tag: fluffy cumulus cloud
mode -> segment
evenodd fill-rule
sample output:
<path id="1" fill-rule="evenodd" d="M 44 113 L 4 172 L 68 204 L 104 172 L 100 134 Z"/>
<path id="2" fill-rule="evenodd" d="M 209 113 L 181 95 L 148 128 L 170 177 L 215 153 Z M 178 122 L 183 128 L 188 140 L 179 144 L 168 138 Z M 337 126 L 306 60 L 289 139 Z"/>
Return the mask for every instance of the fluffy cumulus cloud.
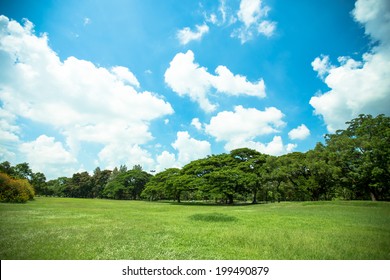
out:
<path id="1" fill-rule="evenodd" d="M 68 151 L 66 150 L 61 142 L 55 141 L 55 137 L 49 137 L 45 135 L 40 135 L 36 140 L 29 142 L 21 143 L 19 150 L 26 155 L 27 162 L 28 162 L 33 170 L 46 170 L 50 175 L 55 177 L 60 176 L 67 172 L 74 172 L 73 164 L 77 163 L 77 159 Z"/>
<path id="2" fill-rule="evenodd" d="M 163 171 L 168 168 L 179 167 L 180 167 L 176 161 L 176 157 L 175 154 L 171 153 L 167 152 L 169 151 L 164 151 L 159 155 L 158 155 L 156 159 L 157 163 L 156 168 L 156 172 L 160 172 Z"/>
<path id="3" fill-rule="evenodd" d="M 217 108 L 215 105 L 211 104 L 207 96 L 209 89 L 210 91 L 212 75 L 208 73 L 206 68 L 200 66 L 194 62 L 194 53 L 190 50 L 185 53 L 179 53 L 174 57 L 164 75 L 165 81 L 172 89 L 174 91 L 181 96 L 188 95 L 192 101 L 199 103 L 200 107 L 207 112 L 213 111 Z"/>
<path id="4" fill-rule="evenodd" d="M 240 148 L 245 147 L 256 150 L 264 154 L 272 155 L 277 156 L 292 152 L 297 146 L 296 144 L 289 143 L 286 145 L 284 144 L 281 136 L 274 136 L 272 140 L 267 143 L 263 143 L 258 141 L 239 139 L 234 139 L 230 141 L 225 145 L 225 149 L 227 152 L 236 149 Z"/>
<path id="5" fill-rule="evenodd" d="M 176 139 L 171 145 L 176 150 L 176 154 L 164 151 L 155 158 L 157 163 L 155 167 L 156 172 L 160 172 L 168 168 L 177 167 L 175 168 L 180 168 L 192 161 L 195 160 L 206 157 L 206 156 L 211 154 L 211 145 L 208 141 L 202 140 L 198 140 L 191 137 L 187 131 L 178 131 Z"/>
<path id="6" fill-rule="evenodd" d="M 202 24 L 204 25 L 196 25 L 196 31 L 192 31 L 189 27 L 186 27 L 182 29 L 177 32 L 177 37 L 179 40 L 180 44 L 185 45 L 192 41 L 196 40 L 199 41 L 209 30 L 209 28 L 207 24 Z"/>
<path id="7" fill-rule="evenodd" d="M 147 150 L 143 149 L 137 144 L 127 144 L 126 140 L 123 138 L 121 142 L 116 142 L 105 145 L 103 149 L 98 153 L 99 162 L 105 163 L 106 167 L 112 169 L 120 163 L 124 163 L 129 167 L 139 164 L 146 170 L 151 169 L 154 165 L 154 161 L 151 154 Z"/>
<path id="8" fill-rule="evenodd" d="M 130 72 L 128 68 L 121 66 L 116 66 L 111 69 L 111 72 L 115 74 L 117 78 L 123 82 L 124 84 L 129 83 L 127 84 L 135 86 L 138 88 L 140 87 L 140 83 L 132 72 Z"/>
<path id="9" fill-rule="evenodd" d="M 245 108 L 241 106 L 236 106 L 233 111 L 224 111 L 211 118 L 210 123 L 206 127 L 206 132 L 215 137 L 217 141 L 229 141 L 234 138 L 247 139 L 252 139 L 260 135 L 265 135 L 277 132 L 279 128 L 283 127 L 285 124 L 282 119 L 284 115 L 281 111 L 274 107 L 266 108 L 263 112 L 254 108 Z"/>
<path id="10" fill-rule="evenodd" d="M 291 151 L 296 146 L 288 145 L 283 145 L 282 138 L 279 136 L 275 136 L 272 141 L 266 144 L 255 141 L 256 137 L 278 133 L 281 128 L 285 126 L 285 122 L 282 120 L 284 115 L 281 111 L 274 107 L 266 108 L 263 112 L 254 108 L 245 108 L 241 106 L 236 106 L 234 111 L 224 111 L 211 118 L 210 123 L 205 126 L 205 131 L 210 135 L 215 137 L 216 141 L 221 141 L 226 142 L 225 147 L 225 151 L 230 151 L 233 149 L 245 147 L 251 148 L 267 154 L 278 155 Z"/>
<path id="11" fill-rule="evenodd" d="M 330 56 L 323 56 L 323 55 L 320 57 L 318 57 L 311 63 L 313 70 L 317 72 L 317 73 L 320 78 L 323 78 L 328 74 L 329 70 L 333 68 L 334 67 L 330 64 L 329 57 Z"/>
<path id="12" fill-rule="evenodd" d="M 272 140 L 268 143 L 263 143 L 256 141 L 249 140 L 228 142 L 225 147 L 226 151 L 230 151 L 234 149 L 245 147 L 256 150 L 262 153 L 277 156 L 288 153 L 292 152 L 297 146 L 298 145 L 290 143 L 286 145 L 283 144 L 282 136 L 274 136 Z"/>
<path id="13" fill-rule="evenodd" d="M 292 130 L 288 133 L 289 138 L 292 140 L 303 140 L 310 136 L 310 130 L 306 127 L 307 126 L 303 124 Z"/>
<path id="14" fill-rule="evenodd" d="M 213 88 L 216 92 L 228 95 L 243 95 L 254 96 L 262 98 L 265 97 L 265 85 L 263 79 L 259 79 L 256 83 L 249 82 L 245 76 L 235 75 L 225 66 L 218 66 L 215 71 L 216 75 L 210 74 L 207 69 L 194 62 L 194 53 L 190 50 L 185 53 L 179 53 L 174 57 L 170 63 L 170 67 L 165 71 L 165 81 L 172 89 L 174 91 L 181 96 L 189 96 L 192 101 L 197 102 L 202 109 L 207 112 L 211 112 L 215 110 L 217 106 L 210 101 L 208 95 Z"/>
<path id="15" fill-rule="evenodd" d="M 211 145 L 208 141 L 202 140 L 198 140 L 191 137 L 187 131 L 178 131 L 176 139 L 171 145 L 175 150 L 176 154 L 164 151 L 156 157 L 156 163 L 155 168 L 156 172 L 160 172 L 165 170 L 165 169 L 174 167 L 179 168 L 194 160 L 206 157 L 206 156 L 211 154 Z"/>
<path id="16" fill-rule="evenodd" d="M 324 93 L 319 93 L 311 98 L 310 103 L 314 108 L 316 114 L 322 116 L 327 126 L 328 131 L 331 132 L 345 127 L 345 122 L 353 118 L 362 113 L 375 115 L 383 113 L 390 114 L 390 12 L 390 2 L 385 0 L 358 0 L 352 13 L 356 21 L 362 24 L 365 28 L 365 32 L 376 44 L 370 51 L 364 54 L 361 60 L 357 60 L 347 57 L 338 57 L 339 65 L 332 65 L 328 56 L 317 57 L 312 63 L 313 68 L 323 80 L 330 90 Z"/>
<path id="17" fill-rule="evenodd" d="M 117 157 L 116 151 L 122 155 L 129 151 L 128 159 L 133 155 L 148 157 L 147 153 L 140 146 L 153 138 L 149 130 L 149 123 L 153 120 L 174 113 L 171 105 L 155 94 L 146 91 L 141 92 L 137 89 L 141 86 L 135 76 L 128 68 L 117 66 L 110 69 L 99 67 L 88 61 L 70 57 L 62 61 L 54 51 L 48 46 L 48 36 L 44 34 L 39 36 L 35 35 L 32 23 L 26 20 L 23 25 L 4 16 L 0 16 L 0 82 L 1 114 L 8 116 L 0 122 L 0 132 L 8 138 L 20 141 L 20 129 L 14 119 L 18 117 L 24 118 L 34 122 L 49 125 L 66 137 L 66 144 L 73 156 L 77 156 L 78 149 L 80 142 L 92 142 L 104 145 L 98 157 L 102 164 L 113 164 Z M 121 143 L 126 143 L 124 150 L 120 150 Z M 54 143 L 59 143 L 51 138 L 47 138 Z M 28 158 L 27 149 L 22 149 Z"/>
<path id="18" fill-rule="evenodd" d="M 202 125 L 199 119 L 200 118 L 194 118 L 193 120 L 192 118 L 191 125 L 193 126 L 198 130 L 202 130 Z"/>
<path id="19" fill-rule="evenodd" d="M 178 153 L 177 162 L 180 167 L 194 160 L 205 157 L 211 154 L 211 146 L 209 142 L 204 140 L 198 140 L 191 137 L 187 131 L 179 131 L 177 134 L 177 138 L 172 146 Z"/>
<path id="20" fill-rule="evenodd" d="M 371 37 L 375 41 L 380 41 L 384 45 L 388 46 L 390 42 L 390 2 L 386 0 L 358 0 L 355 4 L 355 8 L 353 11 L 353 15 L 356 20 L 365 26 L 365 33 Z"/>
<path id="21" fill-rule="evenodd" d="M 262 34 L 268 37 L 272 36 L 276 28 L 276 23 L 265 19 L 267 16 L 270 9 L 268 6 L 262 4 L 262 0 L 241 0 L 240 5 L 239 11 L 237 13 L 238 20 L 242 23 L 242 26 L 234 31 L 232 35 L 234 37 L 238 37 L 241 41 L 242 44 L 250 40 L 255 36 L 259 34 Z"/>
<path id="22" fill-rule="evenodd" d="M 212 85 L 216 88 L 218 92 L 224 93 L 228 95 L 233 95 L 237 96 L 242 94 L 245 95 L 261 97 L 261 98 L 265 97 L 265 85 L 262 79 L 254 83 L 248 82 L 245 76 L 238 75 L 234 75 L 227 67 L 223 66 L 218 66 L 215 71 L 218 76 L 213 76 Z"/>

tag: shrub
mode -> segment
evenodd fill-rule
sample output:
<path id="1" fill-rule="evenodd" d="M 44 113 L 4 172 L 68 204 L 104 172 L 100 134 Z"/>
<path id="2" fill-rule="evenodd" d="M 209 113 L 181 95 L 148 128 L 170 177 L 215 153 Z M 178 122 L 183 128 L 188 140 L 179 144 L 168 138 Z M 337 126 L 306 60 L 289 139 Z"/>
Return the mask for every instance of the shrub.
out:
<path id="1" fill-rule="evenodd" d="M 13 179 L 8 175 L 4 173 L 0 173 L 0 202 L 9 202 L 24 203 L 34 198 L 35 192 L 33 188 L 30 184 L 27 179 Z"/>

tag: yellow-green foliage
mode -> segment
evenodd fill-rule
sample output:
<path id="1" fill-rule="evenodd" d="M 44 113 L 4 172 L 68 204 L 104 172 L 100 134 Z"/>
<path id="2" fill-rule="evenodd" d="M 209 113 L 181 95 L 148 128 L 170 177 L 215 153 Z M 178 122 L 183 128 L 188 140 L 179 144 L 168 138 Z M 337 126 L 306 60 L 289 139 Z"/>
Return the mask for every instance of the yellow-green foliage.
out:
<path id="1" fill-rule="evenodd" d="M 0 173 L 0 202 L 11 202 L 24 203 L 34 198 L 35 192 L 33 188 L 30 184 L 27 179 L 15 179 L 4 173 Z"/>

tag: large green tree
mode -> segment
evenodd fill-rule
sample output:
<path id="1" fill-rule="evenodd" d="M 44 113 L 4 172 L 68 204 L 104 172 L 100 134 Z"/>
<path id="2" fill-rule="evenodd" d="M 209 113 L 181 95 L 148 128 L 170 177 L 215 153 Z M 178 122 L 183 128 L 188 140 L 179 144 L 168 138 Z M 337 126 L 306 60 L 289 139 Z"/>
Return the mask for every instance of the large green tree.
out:
<path id="1" fill-rule="evenodd" d="M 236 168 L 232 168 L 228 166 L 224 166 L 219 168 L 208 174 L 207 174 L 206 178 L 208 179 L 208 191 L 216 197 L 223 196 L 220 198 L 225 199 L 226 204 L 234 204 L 234 196 L 237 194 L 242 194 L 246 191 L 243 187 L 243 177 L 246 175 L 242 171 Z"/>
<path id="2" fill-rule="evenodd" d="M 103 196 L 103 192 L 104 188 L 108 182 L 111 174 L 112 172 L 109 170 L 101 170 L 98 166 L 94 171 L 92 178 L 91 177 L 92 183 L 92 197 L 97 198 L 102 198 Z"/>
<path id="3" fill-rule="evenodd" d="M 32 173 L 31 176 L 30 182 L 33 187 L 34 188 L 37 195 L 46 195 L 47 190 L 46 177 L 43 173 L 39 172 L 35 172 L 37 173 Z"/>
<path id="4" fill-rule="evenodd" d="M 384 115 L 379 115 L 376 117 L 369 115 L 361 115 L 347 123 L 348 127 L 343 130 L 339 130 L 334 134 L 328 134 L 326 137 L 326 142 L 329 150 L 332 154 L 332 163 L 341 168 L 342 172 L 342 179 L 345 185 L 349 186 L 355 193 L 360 194 L 362 199 L 366 195 L 370 196 L 372 200 L 388 200 L 390 196 L 389 184 L 390 180 L 390 118 Z"/>
<path id="5" fill-rule="evenodd" d="M 52 196 L 65 197 L 69 197 L 71 196 L 69 192 L 68 191 L 71 179 L 66 177 L 59 177 L 59 178 L 51 180 L 49 180 L 46 184 L 46 188 L 45 195 Z"/>
<path id="6" fill-rule="evenodd" d="M 103 196 L 108 198 L 115 199 L 120 199 L 124 200 L 127 199 L 131 199 L 135 200 L 140 198 L 141 194 L 145 187 L 151 176 L 151 175 L 144 171 L 137 168 L 130 170 L 126 171 L 128 168 L 120 168 L 117 174 L 113 172 L 114 176 L 110 178 L 103 191 Z"/>
<path id="7" fill-rule="evenodd" d="M 329 200 L 334 197 L 337 190 L 340 186 L 339 182 L 340 178 L 340 168 L 330 162 L 331 160 L 331 156 L 329 151 L 326 146 L 319 142 L 314 149 L 307 152 L 306 155 L 306 164 L 309 177 L 308 178 L 308 191 L 310 192 L 312 200 Z M 349 198 L 345 196 L 341 198 Z"/>
<path id="8" fill-rule="evenodd" d="M 186 165 L 183 169 L 184 174 L 192 175 L 194 179 L 191 183 L 199 186 L 199 190 L 206 194 L 210 195 L 216 199 L 224 199 L 228 204 L 232 204 L 234 201 L 234 196 L 237 194 L 242 194 L 245 190 L 243 184 L 243 180 L 244 172 L 237 168 L 237 163 L 230 154 L 220 154 L 206 157 L 206 158 L 194 161 Z"/>
<path id="9" fill-rule="evenodd" d="M 25 163 L 20 163 L 14 166 L 14 176 L 21 179 L 26 179 L 30 181 L 33 174 L 33 173 L 28 163 L 24 162 Z"/>
<path id="10" fill-rule="evenodd" d="M 84 171 L 85 172 L 77 173 L 73 174 L 73 175 L 69 183 L 67 191 L 69 192 L 69 196 L 72 197 L 87 198 L 91 198 L 93 197 L 92 192 L 92 179 L 88 172 Z"/>
<path id="11" fill-rule="evenodd" d="M 142 196 L 147 198 L 151 200 L 162 199 L 174 199 L 180 202 L 181 198 L 181 194 L 185 187 L 185 182 L 179 182 L 182 180 L 178 180 L 181 175 L 181 170 L 178 168 L 168 168 L 152 177 L 146 185 L 146 187 L 143 192 Z"/>
<path id="12" fill-rule="evenodd" d="M 1 163 L 0 164 L 0 172 L 3 173 L 4 173 L 12 177 L 14 177 L 14 171 L 13 167 L 9 161 L 5 161 Z"/>
<path id="13" fill-rule="evenodd" d="M 283 191 L 285 196 L 288 200 L 309 200 L 311 195 L 308 189 L 310 185 L 309 180 L 310 174 L 306 159 L 306 154 L 299 152 L 295 152 L 287 154 L 275 158 L 273 170 L 271 170 L 277 180 L 284 183 L 283 187 Z M 279 188 L 277 191 L 280 192 Z"/>
<path id="14" fill-rule="evenodd" d="M 241 148 L 230 151 L 230 154 L 233 158 L 235 162 L 235 168 L 239 170 L 245 174 L 241 173 L 240 180 L 240 185 L 253 195 L 252 203 L 257 203 L 257 197 L 258 193 L 267 181 L 267 176 L 265 166 L 267 155 L 262 154 L 255 150 L 247 148 Z"/>

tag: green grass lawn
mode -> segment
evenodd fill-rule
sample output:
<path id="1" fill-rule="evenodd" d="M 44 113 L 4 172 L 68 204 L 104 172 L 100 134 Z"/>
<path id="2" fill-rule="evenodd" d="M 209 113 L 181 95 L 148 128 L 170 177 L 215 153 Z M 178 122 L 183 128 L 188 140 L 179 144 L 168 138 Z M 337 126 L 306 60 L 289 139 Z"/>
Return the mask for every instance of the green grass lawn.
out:
<path id="1" fill-rule="evenodd" d="M 137 201 L 122 201 L 87 199 L 53 198 L 39 197 L 25 204 L 0 204 L 0 259 L 162 259 L 166 260 L 179 259 L 306 259 L 390 259 L 390 203 L 379 202 L 375 203 L 358 201 L 278 203 L 238 206 L 191 205 Z"/>

